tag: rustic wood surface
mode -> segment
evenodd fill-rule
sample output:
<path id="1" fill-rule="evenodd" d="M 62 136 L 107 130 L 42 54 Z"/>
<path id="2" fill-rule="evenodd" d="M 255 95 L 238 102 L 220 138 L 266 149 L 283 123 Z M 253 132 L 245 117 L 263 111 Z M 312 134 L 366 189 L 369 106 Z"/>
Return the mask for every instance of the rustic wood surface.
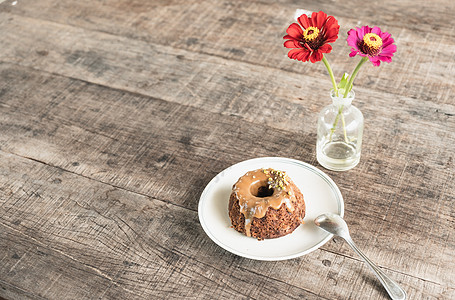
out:
<path id="1" fill-rule="evenodd" d="M 281 156 L 302 160 L 326 172 L 338 185 L 345 199 L 345 218 L 359 247 L 406 290 L 410 299 L 455 299 L 455 81 L 455 2 L 451 0 L 359 1 L 338 1 L 204 0 L 10 1 L 0 3 L 0 298 L 11 299 L 389 299 L 375 277 L 343 241 L 337 237 L 310 254 L 286 261 L 268 262 L 245 259 L 225 251 L 210 240 L 199 224 L 197 209 L 200 194 L 213 176 L 232 164 L 254 157 Z M 361 25 L 376 25 L 392 33 L 398 48 L 392 63 L 377 68 L 365 65 L 356 82 L 356 106 L 362 110 L 366 120 L 362 157 L 358 167 L 344 173 L 325 170 L 315 161 L 316 115 L 329 101 L 330 80 L 322 64 L 301 63 L 288 59 L 281 40 L 296 8 L 323 10 L 339 19 L 340 37 L 328 57 L 338 78 L 355 66 L 345 42 L 347 29 Z"/>

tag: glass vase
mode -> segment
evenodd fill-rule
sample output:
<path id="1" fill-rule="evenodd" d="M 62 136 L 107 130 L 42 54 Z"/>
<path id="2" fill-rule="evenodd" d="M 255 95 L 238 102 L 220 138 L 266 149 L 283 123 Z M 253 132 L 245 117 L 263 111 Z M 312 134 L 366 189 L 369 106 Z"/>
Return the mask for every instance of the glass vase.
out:
<path id="1" fill-rule="evenodd" d="M 343 99 L 343 95 L 336 96 L 333 89 L 331 93 L 332 104 L 327 106 L 319 113 L 317 131 L 317 160 L 325 168 L 336 171 L 346 171 L 356 166 L 360 160 L 364 121 L 361 111 L 351 104 L 356 94 L 351 90 L 347 97 Z"/>

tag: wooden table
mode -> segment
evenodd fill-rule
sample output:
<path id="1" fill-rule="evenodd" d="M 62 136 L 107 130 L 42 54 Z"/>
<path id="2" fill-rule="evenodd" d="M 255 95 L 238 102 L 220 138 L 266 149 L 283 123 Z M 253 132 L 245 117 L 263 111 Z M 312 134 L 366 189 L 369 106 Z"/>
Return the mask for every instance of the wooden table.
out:
<path id="1" fill-rule="evenodd" d="M 219 172 L 237 162 L 256 157 L 277 156 L 299 159 L 324 171 L 338 184 L 345 201 L 345 218 L 359 247 L 407 291 L 410 299 L 455 299 L 455 200 L 454 167 L 455 123 L 454 4 L 452 0 L 377 1 L 368 5 L 363 1 L 312 1 L 299 2 L 286 0 L 279 4 L 272 0 L 144 1 L 127 0 L 93 1 L 7 1 L 0 4 L 0 298 L 18 299 L 388 299 L 387 294 L 370 271 L 343 241 L 336 237 L 315 252 L 294 259 L 272 262 L 257 261 L 236 256 L 216 245 L 204 232 L 198 220 L 198 201 L 205 186 Z M 329 102 L 330 81 L 323 64 L 302 63 L 288 59 L 282 38 L 297 8 L 326 12 L 340 20 L 340 37 L 328 56 L 337 78 L 354 67 L 357 59 L 349 59 L 345 33 L 354 26 L 377 25 L 393 34 L 398 50 L 391 63 L 376 68 L 365 64 L 355 84 L 355 105 L 362 110 L 366 122 L 361 162 L 347 173 L 324 170 L 317 162 L 315 152 L 317 114 Z"/>

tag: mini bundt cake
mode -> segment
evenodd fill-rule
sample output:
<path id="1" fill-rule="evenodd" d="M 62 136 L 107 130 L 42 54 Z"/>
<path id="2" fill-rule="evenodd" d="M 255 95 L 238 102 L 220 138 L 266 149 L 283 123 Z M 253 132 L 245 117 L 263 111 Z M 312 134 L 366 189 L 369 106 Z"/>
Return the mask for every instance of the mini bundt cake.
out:
<path id="1" fill-rule="evenodd" d="M 259 170 L 250 171 L 241 177 L 233 186 L 228 208 L 232 226 L 236 230 L 249 236 L 254 237 L 260 240 L 280 237 L 291 233 L 302 223 L 305 216 L 305 205 L 302 193 L 285 172 L 279 171 L 272 169 L 257 169 Z"/>

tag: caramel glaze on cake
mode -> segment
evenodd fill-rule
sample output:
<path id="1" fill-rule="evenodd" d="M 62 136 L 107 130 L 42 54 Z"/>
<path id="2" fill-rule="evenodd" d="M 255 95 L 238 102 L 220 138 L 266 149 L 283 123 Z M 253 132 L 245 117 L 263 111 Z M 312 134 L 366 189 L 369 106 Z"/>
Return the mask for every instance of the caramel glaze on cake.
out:
<path id="1" fill-rule="evenodd" d="M 272 169 L 260 169 L 248 172 L 237 181 L 233 187 L 229 202 L 229 215 L 233 228 L 242 233 L 260 240 L 280 237 L 288 234 L 294 231 L 303 221 L 305 214 L 305 205 L 302 193 L 292 181 L 285 172 L 279 171 Z"/>

